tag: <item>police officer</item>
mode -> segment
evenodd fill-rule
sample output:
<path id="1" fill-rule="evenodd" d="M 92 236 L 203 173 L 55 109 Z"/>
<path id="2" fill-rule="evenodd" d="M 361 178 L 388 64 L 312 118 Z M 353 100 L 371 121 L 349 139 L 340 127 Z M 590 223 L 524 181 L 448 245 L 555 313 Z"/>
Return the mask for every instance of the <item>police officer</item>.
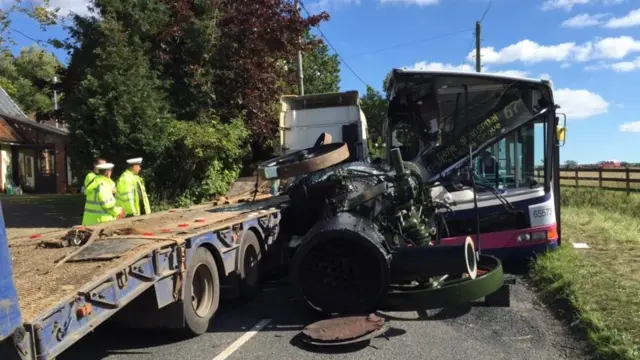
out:
<path id="1" fill-rule="evenodd" d="M 128 159 L 129 168 L 122 173 L 117 182 L 117 197 L 118 205 L 122 207 L 127 217 L 151 214 L 150 206 L 143 180 L 139 175 L 141 168 L 141 164 L 143 159 L 140 157 L 136 158 Z"/>
<path id="2" fill-rule="evenodd" d="M 85 189 L 85 207 L 83 216 L 82 225 L 87 226 L 108 222 L 124 217 L 124 212 L 121 207 L 117 206 L 113 190 L 112 180 L 110 178 L 114 165 L 110 163 L 103 163 L 96 166 L 97 173 L 95 178 L 91 181 Z"/>
<path id="3" fill-rule="evenodd" d="M 89 172 L 86 176 L 84 180 L 83 187 L 83 194 L 85 190 L 97 176 L 98 171 L 96 167 L 100 164 L 105 164 L 106 160 L 102 158 L 98 158 L 94 160 L 94 166 L 93 170 Z"/>

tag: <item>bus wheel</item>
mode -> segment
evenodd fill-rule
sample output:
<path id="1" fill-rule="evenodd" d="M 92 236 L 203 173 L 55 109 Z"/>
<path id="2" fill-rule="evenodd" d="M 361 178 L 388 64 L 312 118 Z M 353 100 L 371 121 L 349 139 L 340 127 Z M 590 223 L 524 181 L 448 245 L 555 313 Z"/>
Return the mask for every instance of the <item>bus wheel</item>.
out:
<path id="1" fill-rule="evenodd" d="M 210 322 L 218 308 L 220 297 L 220 281 L 218 272 L 215 261 L 211 253 L 205 247 L 199 247 L 190 262 L 187 272 L 185 284 L 185 295 L 183 301 L 183 308 L 186 330 L 189 335 L 200 335 L 206 332 Z"/>
<path id="2" fill-rule="evenodd" d="M 262 257 L 260 244 L 259 243 L 257 237 L 253 231 L 247 230 L 245 234 L 241 245 L 239 257 L 239 269 L 238 269 L 240 277 L 239 288 L 241 297 L 246 298 L 250 298 L 256 295 L 260 289 L 260 264 Z"/>

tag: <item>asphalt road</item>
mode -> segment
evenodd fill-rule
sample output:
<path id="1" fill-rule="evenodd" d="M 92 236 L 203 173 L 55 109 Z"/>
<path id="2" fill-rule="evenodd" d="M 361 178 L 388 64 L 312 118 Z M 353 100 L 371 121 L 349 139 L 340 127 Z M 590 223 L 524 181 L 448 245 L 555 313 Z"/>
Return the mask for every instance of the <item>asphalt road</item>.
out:
<path id="1" fill-rule="evenodd" d="M 296 336 L 305 325 L 314 322 L 314 317 L 300 302 L 291 296 L 288 287 L 282 284 L 267 284 L 263 292 L 253 301 L 246 303 L 225 303 L 216 317 L 209 332 L 197 338 L 186 340 L 168 337 L 166 333 L 146 330 L 125 330 L 108 327 L 97 330 L 69 349 L 59 360 L 83 359 L 134 360 L 173 360 L 178 359 L 201 360 L 233 360 L 256 359 L 264 360 L 361 359 L 436 359 L 443 360 L 520 359 L 579 360 L 588 358 L 581 352 L 585 345 L 572 337 L 566 326 L 554 318 L 537 300 L 524 281 L 518 276 L 518 283 L 512 287 L 510 308 L 491 308 L 480 304 L 444 311 L 430 311 L 421 315 L 415 312 L 383 313 L 390 327 L 387 338 L 375 338 L 368 344 L 343 348 L 315 349 L 303 346 Z M 260 322 L 264 323 L 269 319 L 267 325 L 234 350 L 228 348 Z"/>

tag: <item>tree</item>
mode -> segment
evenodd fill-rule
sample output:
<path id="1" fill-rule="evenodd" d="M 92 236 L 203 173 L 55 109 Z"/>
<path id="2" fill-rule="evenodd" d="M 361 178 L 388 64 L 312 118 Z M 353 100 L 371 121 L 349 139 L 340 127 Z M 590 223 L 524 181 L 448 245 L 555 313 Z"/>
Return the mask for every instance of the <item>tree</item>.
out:
<path id="1" fill-rule="evenodd" d="M 337 54 L 330 54 L 328 46 L 316 36 L 307 31 L 303 37 L 302 41 L 311 46 L 303 54 L 303 68 L 304 86 L 305 94 L 313 94 L 335 92 L 340 91 L 340 62 Z M 298 62 L 297 57 L 288 62 L 287 67 L 289 71 L 287 91 L 290 94 L 299 94 L 298 81 Z"/>
<path id="2" fill-rule="evenodd" d="M 15 57 L 7 51 L 3 52 L 0 56 L 0 84 L 17 103 L 25 113 L 38 115 L 52 111 L 54 106 L 52 83 L 54 77 L 60 69 L 61 65 L 57 58 L 52 54 L 35 45 L 30 47 L 22 49 L 19 56 Z"/>
<path id="3" fill-rule="evenodd" d="M 577 161 L 571 160 L 566 160 L 564 163 L 566 167 L 571 168 L 577 167 L 578 163 Z"/>
<path id="4" fill-rule="evenodd" d="M 361 107 L 366 117 L 369 131 L 369 137 L 375 140 L 379 137 L 383 135 L 383 125 L 387 118 L 388 100 L 379 92 L 368 85 L 366 92 L 361 98 L 360 101 Z"/>
<path id="5" fill-rule="evenodd" d="M 64 104 L 66 116 L 73 122 L 72 131 L 77 131 L 78 142 L 73 145 L 79 166 L 89 167 L 91 157 L 99 154 L 115 158 L 120 164 L 124 156 L 141 155 L 147 157 L 145 168 L 150 189 L 159 198 L 171 200 L 199 201 L 225 191 L 238 174 L 243 154 L 250 153 L 245 143 L 250 132 L 253 154 L 261 154 L 277 129 L 277 108 L 287 74 L 281 63 L 293 56 L 301 46 L 294 39 L 327 16 L 319 16 L 301 19 L 287 0 L 252 1 L 246 0 L 155 0 L 137 1 L 115 0 L 94 0 L 97 17 L 74 17 L 74 23 L 70 30 L 71 41 L 66 44 L 72 56 L 62 86 L 69 94 Z"/>
<path id="6" fill-rule="evenodd" d="M 160 157 L 168 143 L 168 126 L 171 119 L 167 102 L 161 91 L 161 83 L 149 65 L 140 43 L 127 37 L 126 31 L 113 19 L 107 17 L 98 26 L 97 30 L 101 36 L 101 45 L 96 49 L 90 66 L 86 68 L 83 78 L 68 95 L 64 103 L 66 120 L 70 129 L 69 151 L 77 171 L 87 169 L 95 157 L 102 156 L 120 166 L 127 157 L 135 155 L 145 157 L 145 167 L 153 168 L 161 159 Z"/>
<path id="7" fill-rule="evenodd" d="M 0 9 L 0 51 L 7 51 L 8 48 L 16 44 L 13 35 L 16 31 L 12 26 L 12 15 L 17 14 L 22 14 L 35 21 L 39 24 L 42 29 L 46 28 L 57 23 L 58 19 L 57 15 L 59 8 L 51 8 L 49 0 L 34 1 L 20 0 L 8 0 L 0 2 L 3 6 Z M 51 39 L 48 41 L 38 41 L 39 45 L 43 45 L 47 43 L 56 46 L 61 43 L 55 39 Z"/>
<path id="8" fill-rule="evenodd" d="M 219 42 L 216 51 L 216 70 L 218 75 L 214 84 L 219 91 L 216 93 L 218 108 L 222 109 L 222 119 L 235 117 L 238 112 L 246 112 L 246 123 L 252 135 L 251 147 L 255 160 L 271 156 L 270 146 L 276 135 L 280 96 L 287 89 L 283 79 L 287 78 L 288 72 L 282 62 L 294 58 L 299 50 L 307 50 L 313 43 L 299 43 L 299 37 L 310 28 L 329 18 L 327 13 L 304 18 L 300 17 L 290 1 L 280 0 L 255 1 L 251 0 L 220 0 L 221 15 L 218 22 Z"/>

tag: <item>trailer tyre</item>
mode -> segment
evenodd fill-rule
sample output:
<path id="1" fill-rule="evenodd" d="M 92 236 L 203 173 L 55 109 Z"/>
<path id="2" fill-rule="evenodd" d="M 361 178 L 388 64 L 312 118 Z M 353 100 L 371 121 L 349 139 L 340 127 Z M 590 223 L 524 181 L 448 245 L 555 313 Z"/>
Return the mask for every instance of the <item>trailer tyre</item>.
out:
<path id="1" fill-rule="evenodd" d="M 260 289 L 260 280 L 261 276 L 260 271 L 260 264 L 262 257 L 261 248 L 257 236 L 253 231 L 247 230 L 244 236 L 240 250 L 238 271 L 240 276 L 239 289 L 241 297 L 246 298 L 250 298 L 256 295 Z"/>
<path id="2" fill-rule="evenodd" d="M 215 261 L 211 253 L 205 247 L 201 247 L 196 250 L 187 271 L 187 275 L 185 283 L 185 293 L 183 303 L 183 309 L 185 321 L 185 329 L 189 335 L 201 335 L 207 331 L 210 322 L 218 308 L 220 297 L 220 281 L 218 272 Z"/>

